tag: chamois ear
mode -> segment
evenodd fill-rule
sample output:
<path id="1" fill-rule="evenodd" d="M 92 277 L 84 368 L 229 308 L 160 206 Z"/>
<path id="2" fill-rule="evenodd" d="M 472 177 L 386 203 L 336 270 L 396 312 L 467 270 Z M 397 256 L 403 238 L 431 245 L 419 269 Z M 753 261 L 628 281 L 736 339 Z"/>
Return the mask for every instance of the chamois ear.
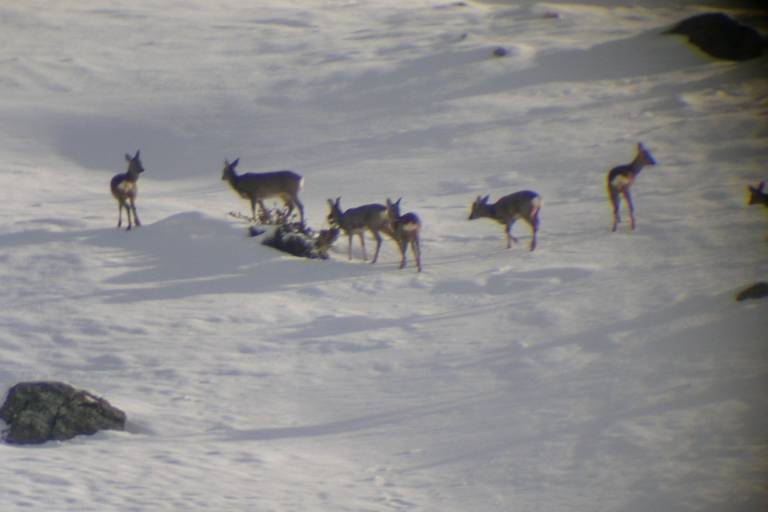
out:
<path id="1" fill-rule="evenodd" d="M 239 164 L 239 157 L 235 159 L 230 165 L 233 169 Z"/>
<path id="2" fill-rule="evenodd" d="M 136 153 L 134 157 L 136 159 L 138 159 L 140 155 L 140 150 L 137 149 Z"/>
<path id="3" fill-rule="evenodd" d="M 128 162 L 130 162 L 132 159 L 132 157 L 128 154 L 126 152 L 125 156 L 125 160 Z"/>
<path id="4" fill-rule="evenodd" d="M 764 188 L 766 182 L 762 181 L 758 184 L 757 191 L 762 192 Z"/>
<path id="5" fill-rule="evenodd" d="M 490 197 L 490 195 L 487 195 L 482 198 L 482 203 L 484 204 L 488 202 Z"/>

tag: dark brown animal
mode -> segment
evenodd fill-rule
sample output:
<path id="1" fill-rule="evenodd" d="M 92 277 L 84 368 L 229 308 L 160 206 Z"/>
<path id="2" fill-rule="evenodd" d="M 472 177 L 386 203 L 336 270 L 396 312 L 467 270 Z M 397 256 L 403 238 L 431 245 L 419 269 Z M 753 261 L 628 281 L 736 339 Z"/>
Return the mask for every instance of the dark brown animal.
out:
<path id="1" fill-rule="evenodd" d="M 365 231 L 370 231 L 376 241 L 376 250 L 371 263 L 376 263 L 382 242 L 381 231 L 391 236 L 391 231 L 388 213 L 386 206 L 379 204 L 367 204 L 342 211 L 340 204 L 340 197 L 335 200 L 328 199 L 328 204 L 330 209 L 327 219 L 331 226 L 341 229 L 348 236 L 348 258 L 352 260 L 352 240 L 354 235 L 358 235 L 362 246 L 363 259 L 367 260 L 364 238 Z"/>
<path id="2" fill-rule="evenodd" d="M 137 183 L 140 173 L 144 172 L 143 166 L 140 160 L 140 153 L 138 149 L 136 153 L 132 158 L 128 153 L 124 156 L 128 164 L 127 172 L 118 174 L 111 179 L 110 188 L 112 194 L 118 202 L 119 217 L 117 227 L 121 227 L 122 223 L 122 212 L 124 208 L 126 210 L 128 226 L 126 230 L 132 229 L 132 216 L 134 225 L 138 227 L 141 226 L 137 213 L 135 202 L 137 194 Z"/>
<path id="3" fill-rule="evenodd" d="M 410 245 L 416 262 L 418 272 L 422 271 L 419 233 L 422 225 L 418 216 L 414 212 L 409 212 L 403 215 L 400 214 L 400 199 L 393 203 L 388 197 L 386 202 L 392 235 L 394 239 L 398 244 L 401 255 L 400 270 L 406 267 L 406 254 L 408 246 Z"/>
<path id="4" fill-rule="evenodd" d="M 525 190 L 510 194 L 501 198 L 493 204 L 488 204 L 489 196 L 478 197 L 471 206 L 469 220 L 485 217 L 495 220 L 505 226 L 505 231 L 507 239 L 507 248 L 511 248 L 511 241 L 517 243 L 517 239 L 511 234 L 512 227 L 518 219 L 522 219 L 532 227 L 532 239 L 530 245 L 530 252 L 537 247 L 537 234 L 539 227 L 539 219 L 538 215 L 542 204 L 541 196 L 536 192 Z"/>
<path id="5" fill-rule="evenodd" d="M 620 215 L 620 209 L 621 195 L 625 198 L 629 210 L 631 230 L 634 230 L 636 226 L 633 201 L 630 193 L 630 189 L 644 166 L 649 165 L 656 165 L 656 161 L 648 150 L 640 143 L 638 143 L 636 155 L 632 162 L 612 168 L 607 175 L 607 189 L 613 212 L 613 220 L 612 231 L 616 232 L 618 224 L 621 222 Z"/>
<path id="6" fill-rule="evenodd" d="M 258 203 L 262 212 L 267 212 L 262 200 L 272 197 L 280 197 L 288 208 L 287 218 L 293 211 L 294 207 L 298 208 L 300 215 L 300 223 L 304 225 L 304 207 L 297 196 L 303 185 L 303 178 L 293 171 L 285 170 L 263 173 L 246 173 L 239 175 L 234 171 L 239 162 L 239 158 L 230 163 L 226 159 L 222 172 L 222 180 L 227 181 L 230 185 L 241 197 L 250 201 L 253 219 L 256 220 L 255 207 Z"/>

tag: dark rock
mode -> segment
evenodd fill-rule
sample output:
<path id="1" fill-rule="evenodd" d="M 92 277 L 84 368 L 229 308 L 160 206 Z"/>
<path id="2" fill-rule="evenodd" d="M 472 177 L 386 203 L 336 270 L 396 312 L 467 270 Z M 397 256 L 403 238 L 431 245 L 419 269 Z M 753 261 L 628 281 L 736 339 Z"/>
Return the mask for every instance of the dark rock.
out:
<path id="1" fill-rule="evenodd" d="M 91 435 L 101 430 L 125 430 L 126 413 L 110 405 L 107 401 L 88 392 L 60 382 L 26 382 L 17 384 L 10 389 L 4 403 L 0 409 L 0 418 L 10 426 L 5 436 L 5 442 L 15 444 L 31 444 L 42 443 L 53 440 L 67 440 L 79 435 Z"/>
<path id="2" fill-rule="evenodd" d="M 298 223 L 284 224 L 277 227 L 272 235 L 263 241 L 264 245 L 277 249 L 295 256 L 313 259 L 319 258 L 324 259 L 328 258 L 327 251 L 338 236 L 338 229 L 323 230 L 316 234 L 309 228 L 305 227 Z"/>
<path id="3" fill-rule="evenodd" d="M 466 2 L 462 1 L 458 1 L 454 2 L 442 5 L 438 5 L 434 8 L 438 9 L 442 9 L 459 8 L 467 7 L 468 5 Z"/>
<path id="4" fill-rule="evenodd" d="M 261 235 L 265 233 L 267 231 L 263 229 L 255 227 L 256 226 L 249 226 L 248 231 L 249 236 L 252 237 L 256 237 Z"/>
<path id="5" fill-rule="evenodd" d="M 768 296 L 768 282 L 758 282 L 754 284 L 737 293 L 736 298 L 737 301 L 743 301 L 749 299 L 756 299 L 763 298 Z"/>
<path id="6" fill-rule="evenodd" d="M 724 13 L 706 13 L 688 18 L 680 22 L 667 32 L 671 34 L 680 34 L 688 36 L 689 41 L 711 56 L 722 59 L 740 61 L 760 57 L 763 53 L 766 46 L 766 42 L 757 31 L 734 20 Z"/>
<path id="7" fill-rule="evenodd" d="M 493 54 L 496 57 L 503 57 L 507 56 L 509 52 L 506 48 L 502 47 L 498 47 L 494 49 Z"/>

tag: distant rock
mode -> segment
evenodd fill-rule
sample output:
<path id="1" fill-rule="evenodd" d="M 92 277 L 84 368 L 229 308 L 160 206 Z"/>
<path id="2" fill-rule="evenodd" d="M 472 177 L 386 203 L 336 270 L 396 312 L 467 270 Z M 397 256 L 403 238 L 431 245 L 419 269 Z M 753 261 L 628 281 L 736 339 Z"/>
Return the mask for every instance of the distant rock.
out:
<path id="1" fill-rule="evenodd" d="M 462 1 L 455 1 L 457 2 L 446 3 L 448 4 L 443 4 L 435 6 L 436 9 L 440 9 L 461 8 L 469 6 L 466 2 Z"/>
<path id="2" fill-rule="evenodd" d="M 502 47 L 496 47 L 493 52 L 493 56 L 498 57 L 503 57 L 508 56 L 509 52 L 506 48 Z"/>
<path id="3" fill-rule="evenodd" d="M 734 20 L 724 13 L 705 13 L 688 18 L 680 22 L 667 32 L 671 34 L 679 34 L 688 36 L 689 41 L 711 56 L 722 59 L 741 61 L 756 58 L 762 56 L 767 43 L 757 31 Z"/>
<path id="4" fill-rule="evenodd" d="M 0 418 L 10 426 L 5 435 L 5 442 L 13 444 L 36 444 L 54 440 L 67 440 L 79 435 L 91 435 L 101 430 L 125 430 L 126 414 L 111 405 L 105 400 L 90 393 L 60 382 L 24 382 L 15 385 L 9 391 L 5 401 L 0 410 Z"/>
<path id="5" fill-rule="evenodd" d="M 742 301 L 750 299 L 756 299 L 763 298 L 768 296 L 768 282 L 758 282 L 737 293 L 736 298 L 737 301 Z"/>

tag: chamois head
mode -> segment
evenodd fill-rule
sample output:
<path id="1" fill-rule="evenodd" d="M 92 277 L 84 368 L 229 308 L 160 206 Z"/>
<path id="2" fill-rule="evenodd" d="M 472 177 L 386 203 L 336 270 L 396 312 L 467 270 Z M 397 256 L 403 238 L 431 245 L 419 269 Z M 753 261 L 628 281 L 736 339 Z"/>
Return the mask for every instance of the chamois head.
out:
<path id="1" fill-rule="evenodd" d="M 470 213 L 468 220 L 473 220 L 482 217 L 488 206 L 489 195 L 484 196 L 478 196 L 471 206 Z"/>
<path id="2" fill-rule="evenodd" d="M 764 191 L 765 182 L 761 181 L 757 187 L 748 186 L 748 190 L 750 195 L 748 199 L 748 205 L 761 204 L 768 206 L 768 195 Z"/>
<path id="3" fill-rule="evenodd" d="M 127 172 L 131 175 L 138 177 L 138 173 L 139 174 L 145 171 L 140 160 L 140 152 L 138 149 L 136 153 L 133 157 L 129 154 L 125 154 L 125 158 L 128 165 Z"/>
<path id="4" fill-rule="evenodd" d="M 235 174 L 235 169 L 239 162 L 239 158 L 237 158 L 231 163 L 225 158 L 224 166 L 222 170 L 222 177 L 221 179 L 226 181 L 231 179 Z"/>
<path id="5" fill-rule="evenodd" d="M 656 165 L 656 161 L 653 156 L 648 149 L 644 147 L 642 143 L 638 143 L 637 148 L 637 155 L 636 159 L 643 165 Z"/>

